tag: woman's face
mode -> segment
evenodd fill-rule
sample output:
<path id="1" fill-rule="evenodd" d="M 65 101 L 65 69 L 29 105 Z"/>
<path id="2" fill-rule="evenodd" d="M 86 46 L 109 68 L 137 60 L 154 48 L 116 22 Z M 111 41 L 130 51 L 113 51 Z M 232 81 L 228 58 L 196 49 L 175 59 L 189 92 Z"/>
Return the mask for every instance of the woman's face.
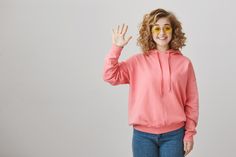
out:
<path id="1" fill-rule="evenodd" d="M 159 48 L 160 47 L 166 47 L 168 46 L 170 41 L 171 41 L 172 35 L 172 29 L 169 19 L 165 17 L 161 18 L 154 24 L 156 25 L 153 25 L 151 29 L 152 31 L 152 35 L 153 39 Z"/>

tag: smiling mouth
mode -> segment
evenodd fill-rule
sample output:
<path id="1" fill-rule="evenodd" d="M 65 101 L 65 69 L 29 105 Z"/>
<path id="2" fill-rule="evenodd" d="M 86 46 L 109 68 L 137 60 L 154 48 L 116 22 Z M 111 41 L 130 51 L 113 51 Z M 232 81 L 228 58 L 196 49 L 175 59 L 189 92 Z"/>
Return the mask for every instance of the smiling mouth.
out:
<path id="1" fill-rule="evenodd" d="M 158 36 L 158 39 L 163 40 L 167 39 L 167 37 L 165 37 L 159 38 Z"/>

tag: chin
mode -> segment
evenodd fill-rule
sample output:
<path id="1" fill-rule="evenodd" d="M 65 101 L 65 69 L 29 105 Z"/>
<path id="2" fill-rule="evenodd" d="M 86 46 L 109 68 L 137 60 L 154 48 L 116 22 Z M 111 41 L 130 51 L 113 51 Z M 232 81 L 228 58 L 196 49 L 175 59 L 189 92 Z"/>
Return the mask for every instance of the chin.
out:
<path id="1" fill-rule="evenodd" d="M 157 45 L 162 46 L 167 46 L 169 44 L 167 43 L 162 43 L 156 42 Z"/>

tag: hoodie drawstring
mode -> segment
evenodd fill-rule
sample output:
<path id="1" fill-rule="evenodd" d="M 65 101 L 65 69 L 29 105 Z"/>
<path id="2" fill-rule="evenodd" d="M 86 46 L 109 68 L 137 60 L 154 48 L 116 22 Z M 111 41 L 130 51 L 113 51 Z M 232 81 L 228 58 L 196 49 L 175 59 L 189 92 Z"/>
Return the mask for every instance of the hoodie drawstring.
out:
<path id="1" fill-rule="evenodd" d="M 160 59 L 159 52 L 157 52 L 158 59 L 159 61 L 159 65 L 161 70 L 160 83 L 159 82 L 160 88 L 159 89 L 161 97 L 163 94 L 163 70 L 162 65 Z M 168 61 L 169 75 L 169 92 L 170 92 L 172 88 L 171 85 L 172 87 L 171 82 L 171 75 L 170 60 L 170 55 L 171 57 L 170 52 L 166 52 L 168 53 Z"/>
<path id="2" fill-rule="evenodd" d="M 163 74 L 162 65 L 161 65 L 159 53 L 157 53 L 158 59 L 160 61 L 158 61 L 160 69 L 161 69 L 161 74 L 159 86 L 160 85 L 159 91 L 160 89 L 160 94 L 162 97 L 163 93 L 162 86 L 163 78 Z"/>
<path id="3" fill-rule="evenodd" d="M 170 63 L 170 53 L 168 53 L 168 60 L 169 74 L 169 78 L 170 76 L 169 81 L 169 93 L 172 89 L 171 76 L 171 70 L 170 66 L 171 68 Z"/>

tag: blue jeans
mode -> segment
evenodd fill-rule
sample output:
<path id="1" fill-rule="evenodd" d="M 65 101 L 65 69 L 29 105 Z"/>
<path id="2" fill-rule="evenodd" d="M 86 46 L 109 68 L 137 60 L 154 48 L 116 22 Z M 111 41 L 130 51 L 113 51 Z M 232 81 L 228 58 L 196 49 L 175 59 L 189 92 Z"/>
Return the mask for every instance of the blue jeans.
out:
<path id="1" fill-rule="evenodd" d="M 160 134 L 154 134 L 140 131 L 133 128 L 133 132 L 132 147 L 133 157 L 184 157 L 184 147 L 183 140 L 185 128 L 184 127 L 184 126 L 180 128 L 172 131 Z"/>

